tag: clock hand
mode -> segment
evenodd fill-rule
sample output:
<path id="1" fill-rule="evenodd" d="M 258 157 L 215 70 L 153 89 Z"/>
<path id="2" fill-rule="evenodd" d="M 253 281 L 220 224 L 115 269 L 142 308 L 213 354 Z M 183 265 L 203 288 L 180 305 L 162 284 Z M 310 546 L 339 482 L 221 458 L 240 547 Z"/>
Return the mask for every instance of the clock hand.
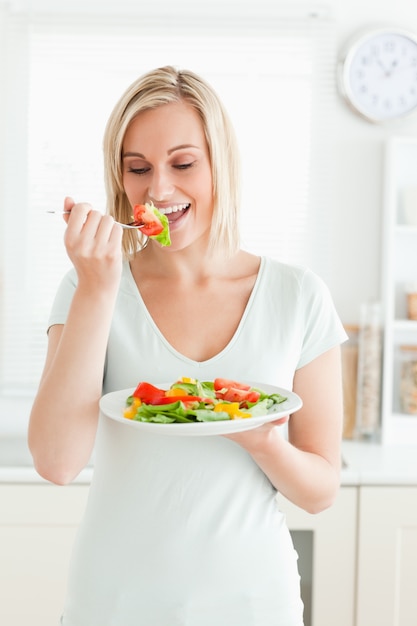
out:
<path id="1" fill-rule="evenodd" d="M 377 63 L 381 68 L 383 71 L 385 76 L 390 76 L 390 72 L 389 71 L 381 61 L 380 59 L 377 59 Z"/>
<path id="2" fill-rule="evenodd" d="M 416 62 L 412 61 L 409 63 L 398 63 L 398 61 L 393 61 L 392 65 L 394 66 L 393 69 L 394 70 L 398 73 L 400 71 L 409 70 L 412 68 L 416 69 L 417 65 L 416 66 Z M 394 65 L 395 62 L 395 67 Z"/>

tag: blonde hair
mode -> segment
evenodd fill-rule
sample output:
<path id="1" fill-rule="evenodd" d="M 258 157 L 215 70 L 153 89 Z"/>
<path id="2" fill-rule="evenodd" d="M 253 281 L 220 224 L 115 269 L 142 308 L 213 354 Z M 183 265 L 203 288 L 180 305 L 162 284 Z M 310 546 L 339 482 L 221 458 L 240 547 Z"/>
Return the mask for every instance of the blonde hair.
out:
<path id="1" fill-rule="evenodd" d="M 187 70 L 177 70 L 173 67 L 167 66 L 150 71 L 131 84 L 114 107 L 106 126 L 103 143 L 104 157 L 105 182 L 107 197 L 107 212 L 118 221 L 125 222 L 131 221 L 132 210 L 123 187 L 122 150 L 125 133 L 133 119 L 141 112 L 173 102 L 184 101 L 195 109 L 201 118 L 209 151 L 212 172 L 214 205 L 209 244 L 210 249 L 213 253 L 221 251 L 227 255 L 232 255 L 239 247 L 238 217 L 240 200 L 240 165 L 239 154 L 234 130 L 224 107 L 213 88 L 195 73 Z M 131 256 L 145 244 L 146 238 L 137 231 L 124 231 L 123 249 L 126 256 Z"/>

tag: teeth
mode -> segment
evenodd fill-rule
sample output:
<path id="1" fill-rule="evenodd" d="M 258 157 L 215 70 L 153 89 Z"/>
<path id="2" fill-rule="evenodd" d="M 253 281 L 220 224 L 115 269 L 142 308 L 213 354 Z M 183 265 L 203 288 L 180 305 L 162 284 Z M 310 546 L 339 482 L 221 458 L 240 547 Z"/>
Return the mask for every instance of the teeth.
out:
<path id="1" fill-rule="evenodd" d="M 170 207 L 162 208 L 158 208 L 158 210 L 161 214 L 165 214 L 164 215 L 173 213 L 187 209 L 190 206 L 188 202 L 187 204 L 184 204 L 174 205 Z"/>

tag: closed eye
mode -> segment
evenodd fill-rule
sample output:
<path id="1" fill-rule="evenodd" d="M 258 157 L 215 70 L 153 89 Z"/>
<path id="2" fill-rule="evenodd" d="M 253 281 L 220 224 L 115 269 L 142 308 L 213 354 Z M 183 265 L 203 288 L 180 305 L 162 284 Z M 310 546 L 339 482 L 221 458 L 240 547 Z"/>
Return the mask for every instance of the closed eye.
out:
<path id="1" fill-rule="evenodd" d="M 184 170 L 193 167 L 195 163 L 195 161 L 193 162 L 187 163 L 174 165 L 174 168 L 181 170 Z"/>
<path id="2" fill-rule="evenodd" d="M 151 168 L 147 167 L 141 168 L 137 168 L 129 167 L 128 171 L 129 173 L 133 173 L 139 175 L 143 175 L 150 171 Z M 181 170 L 185 170 L 190 168 L 194 166 L 195 165 L 195 161 L 189 163 L 179 164 L 172 166 L 176 169 Z"/>
<path id="3" fill-rule="evenodd" d="M 140 175 L 146 174 L 150 169 L 151 168 L 129 168 L 127 172 L 132 173 Z"/>

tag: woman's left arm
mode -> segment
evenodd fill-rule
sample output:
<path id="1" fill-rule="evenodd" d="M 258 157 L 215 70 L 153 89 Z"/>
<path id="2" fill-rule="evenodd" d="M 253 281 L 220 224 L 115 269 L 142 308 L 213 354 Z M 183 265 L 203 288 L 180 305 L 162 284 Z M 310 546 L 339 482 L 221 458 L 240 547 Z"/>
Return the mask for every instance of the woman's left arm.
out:
<path id="1" fill-rule="evenodd" d="M 334 347 L 295 372 L 293 390 L 303 399 L 303 407 L 291 416 L 288 423 L 288 441 L 282 434 L 280 428 L 273 424 L 267 424 L 256 429 L 228 436 L 248 451 L 279 492 L 295 504 L 311 513 L 317 513 L 329 507 L 333 502 L 339 489 L 341 460 L 341 445 L 343 421 L 343 404 L 340 347 Z"/>

